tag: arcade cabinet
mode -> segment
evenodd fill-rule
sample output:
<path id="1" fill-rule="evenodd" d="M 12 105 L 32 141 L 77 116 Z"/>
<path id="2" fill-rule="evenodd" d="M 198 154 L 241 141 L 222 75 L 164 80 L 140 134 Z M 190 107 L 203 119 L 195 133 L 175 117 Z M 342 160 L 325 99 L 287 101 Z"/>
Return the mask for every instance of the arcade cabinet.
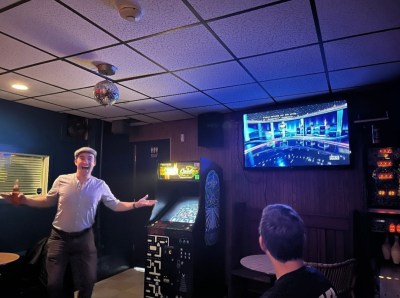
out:
<path id="1" fill-rule="evenodd" d="M 368 178 L 367 180 L 368 192 L 369 241 L 371 262 L 376 275 L 376 282 L 380 297 L 399 297 L 400 291 L 398 284 L 400 277 L 400 248 L 398 243 L 400 234 L 400 148 L 392 147 L 376 147 L 368 149 Z"/>
<path id="2" fill-rule="evenodd" d="M 156 191 L 157 203 L 154 207 L 147 226 L 147 249 L 144 288 L 144 297 L 177 297 L 181 298 L 192 297 L 223 297 L 225 292 L 224 263 L 225 258 L 224 251 L 222 204 L 221 192 L 222 172 L 218 166 L 209 160 L 203 158 L 199 161 L 191 162 L 177 162 L 159 163 L 158 168 L 158 177 Z"/>

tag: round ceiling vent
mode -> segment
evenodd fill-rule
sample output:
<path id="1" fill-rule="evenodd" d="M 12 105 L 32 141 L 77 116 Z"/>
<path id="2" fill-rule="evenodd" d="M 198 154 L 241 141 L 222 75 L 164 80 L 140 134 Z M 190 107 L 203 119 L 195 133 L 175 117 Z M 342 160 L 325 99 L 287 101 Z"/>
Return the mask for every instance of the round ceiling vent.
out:
<path id="1" fill-rule="evenodd" d="M 132 1 L 126 0 L 116 0 L 115 3 L 121 17 L 126 20 L 131 21 L 131 22 L 140 20 L 143 15 L 143 11 L 142 10 L 138 4 Z"/>

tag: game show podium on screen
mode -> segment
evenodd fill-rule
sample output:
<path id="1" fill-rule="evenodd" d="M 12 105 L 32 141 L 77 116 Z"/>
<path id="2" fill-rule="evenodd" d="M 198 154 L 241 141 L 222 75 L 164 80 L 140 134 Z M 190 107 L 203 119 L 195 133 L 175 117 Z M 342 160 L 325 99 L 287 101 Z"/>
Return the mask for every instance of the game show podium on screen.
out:
<path id="1" fill-rule="evenodd" d="M 158 168 L 158 175 L 156 195 L 158 201 L 153 210 L 147 226 L 147 252 L 146 259 L 144 297 L 209 297 L 208 289 L 213 289 L 212 295 L 222 295 L 225 289 L 224 268 L 224 242 L 222 229 L 223 225 L 221 212 L 222 208 L 222 192 L 220 186 L 222 182 L 222 170 L 216 164 L 202 157 L 200 161 L 188 162 L 177 162 L 159 163 Z M 210 263 L 214 267 L 210 270 Z"/>
<path id="2" fill-rule="evenodd" d="M 267 109 L 243 114 L 243 156 L 245 169 L 268 169 L 305 167 L 321 168 L 346 167 L 351 165 L 351 155 L 348 104 L 346 100 L 335 100 L 316 103 L 302 104 L 274 109 Z"/>

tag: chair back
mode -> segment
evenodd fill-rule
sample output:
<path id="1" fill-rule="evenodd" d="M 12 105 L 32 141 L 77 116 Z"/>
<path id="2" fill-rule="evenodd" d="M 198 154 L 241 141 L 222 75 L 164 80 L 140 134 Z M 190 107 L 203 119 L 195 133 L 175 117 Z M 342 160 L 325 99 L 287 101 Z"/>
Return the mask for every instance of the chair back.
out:
<path id="1" fill-rule="evenodd" d="M 332 283 L 338 297 L 354 297 L 354 288 L 356 276 L 356 259 L 352 258 L 342 262 L 326 264 L 327 263 L 319 263 L 307 262 L 305 264 L 313 267 L 317 269 L 326 276 L 328 280 Z"/>

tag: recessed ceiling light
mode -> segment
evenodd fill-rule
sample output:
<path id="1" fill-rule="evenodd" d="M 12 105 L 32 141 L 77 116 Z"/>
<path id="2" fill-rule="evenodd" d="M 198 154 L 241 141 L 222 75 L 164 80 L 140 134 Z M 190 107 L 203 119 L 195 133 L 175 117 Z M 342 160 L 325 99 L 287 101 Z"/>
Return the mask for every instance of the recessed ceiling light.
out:
<path id="1" fill-rule="evenodd" d="M 28 87 L 26 85 L 20 84 L 13 84 L 11 87 L 18 90 L 28 90 Z"/>

